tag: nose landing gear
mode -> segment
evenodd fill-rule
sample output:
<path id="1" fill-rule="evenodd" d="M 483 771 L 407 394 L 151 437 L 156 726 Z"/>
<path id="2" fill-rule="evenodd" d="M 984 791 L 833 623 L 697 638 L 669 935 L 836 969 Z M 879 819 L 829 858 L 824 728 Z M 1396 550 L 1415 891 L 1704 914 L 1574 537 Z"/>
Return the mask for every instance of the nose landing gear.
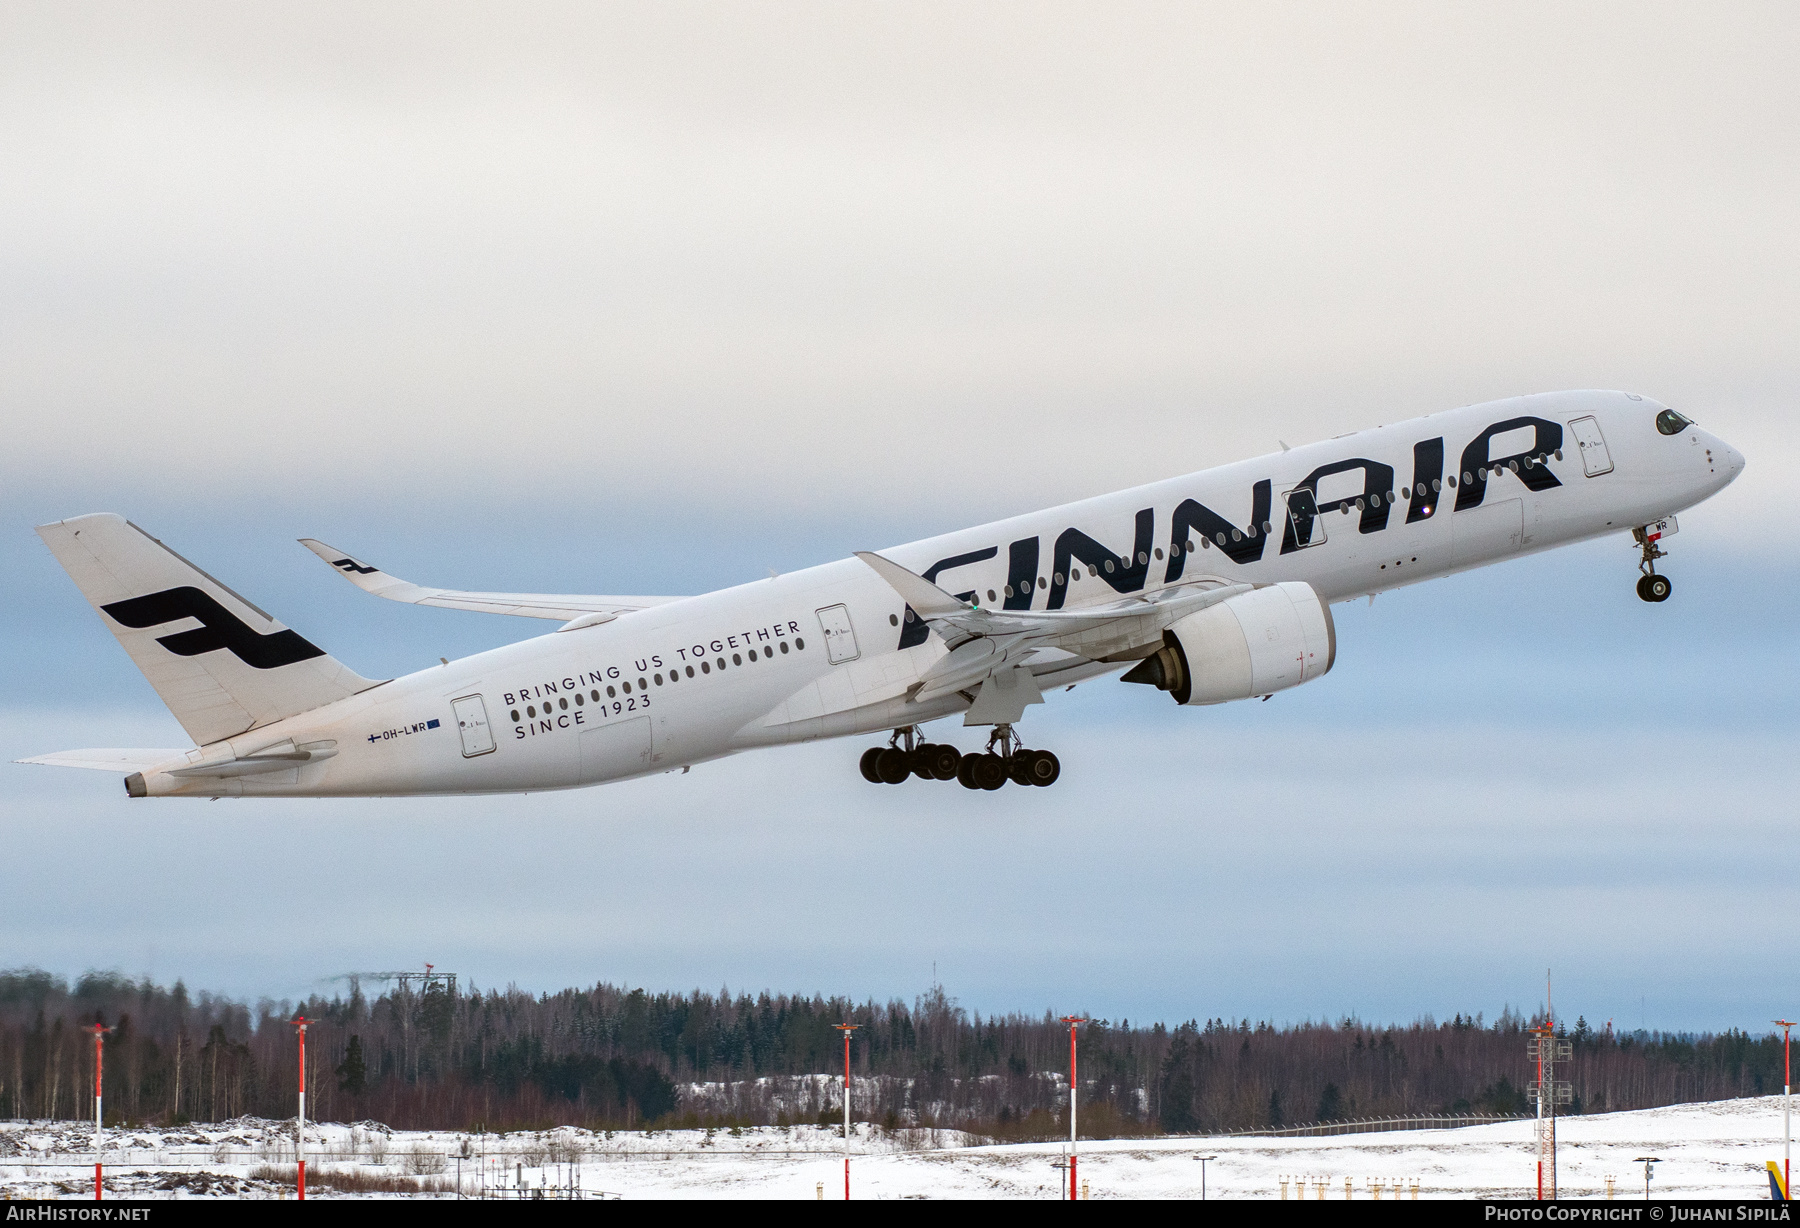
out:
<path id="1" fill-rule="evenodd" d="M 1641 548 L 1640 570 L 1642 574 L 1636 586 L 1637 595 L 1646 602 L 1659 603 L 1668 599 L 1672 591 L 1672 583 L 1667 577 L 1657 573 L 1655 569 L 1655 559 L 1667 557 L 1667 552 L 1659 547 L 1660 534 L 1651 535 L 1644 526 L 1632 529 L 1634 538 Z"/>
<path id="2" fill-rule="evenodd" d="M 1018 785 L 1050 786 L 1060 777 L 1060 762 L 1052 752 L 1020 748 L 1011 725 L 997 725 L 984 753 L 961 754 L 954 746 L 927 743 L 919 740 L 916 726 L 893 731 L 887 747 L 872 747 L 865 751 L 858 763 L 862 776 L 871 783 L 900 784 L 910 776 L 943 781 L 955 779 L 967 788 L 992 791 L 1001 788 L 1010 780 Z"/>

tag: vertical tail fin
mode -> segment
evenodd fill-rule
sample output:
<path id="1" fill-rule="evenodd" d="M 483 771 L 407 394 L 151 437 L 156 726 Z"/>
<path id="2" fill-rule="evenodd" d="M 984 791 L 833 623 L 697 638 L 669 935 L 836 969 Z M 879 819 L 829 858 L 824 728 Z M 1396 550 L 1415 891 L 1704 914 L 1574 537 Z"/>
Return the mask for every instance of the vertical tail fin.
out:
<path id="1" fill-rule="evenodd" d="M 377 684 L 358 675 L 117 514 L 95 514 L 39 526 L 37 532 L 191 737 L 201 746 L 347 697 Z"/>

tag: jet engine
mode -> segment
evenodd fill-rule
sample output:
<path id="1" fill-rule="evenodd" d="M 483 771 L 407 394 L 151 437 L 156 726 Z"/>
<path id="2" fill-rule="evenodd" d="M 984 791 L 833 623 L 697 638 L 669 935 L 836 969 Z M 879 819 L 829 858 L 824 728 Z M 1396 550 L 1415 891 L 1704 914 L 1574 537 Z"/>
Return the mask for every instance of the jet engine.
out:
<path id="1" fill-rule="evenodd" d="M 1282 582 L 1232 597 L 1174 622 L 1163 633 L 1164 645 L 1124 675 L 1122 681 L 1155 685 L 1184 705 L 1209 705 L 1270 694 L 1318 678 L 1329 671 L 1335 660 L 1335 628 L 1328 606 L 1307 582 Z"/>

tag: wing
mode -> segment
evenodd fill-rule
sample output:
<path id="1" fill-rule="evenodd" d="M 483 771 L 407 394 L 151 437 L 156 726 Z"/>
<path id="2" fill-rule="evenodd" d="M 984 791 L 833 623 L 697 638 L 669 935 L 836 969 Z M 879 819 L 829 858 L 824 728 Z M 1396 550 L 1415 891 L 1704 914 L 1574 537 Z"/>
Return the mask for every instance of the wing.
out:
<path id="1" fill-rule="evenodd" d="M 479 592 L 427 587 L 407 582 L 312 538 L 299 541 L 363 591 L 389 600 L 427 606 L 563 621 L 578 620 L 583 626 L 606 621 L 618 615 L 680 600 L 673 596 L 612 596 Z"/>
<path id="2" fill-rule="evenodd" d="M 14 761 L 20 763 L 110 771 L 140 771 L 174 760 L 181 759 L 188 753 L 187 749 L 115 749 L 108 748 L 64 751 Z"/>
<path id="3" fill-rule="evenodd" d="M 960 690 L 969 690 L 1002 671 L 1023 666 L 1042 649 L 1055 649 L 1096 661 L 1134 661 L 1161 644 L 1161 631 L 1179 618 L 1252 589 L 1253 585 L 1200 575 L 1184 583 L 1097 607 L 1073 611 L 990 610 L 959 600 L 928 581 L 876 553 L 858 552 L 857 556 L 880 575 L 945 642 L 951 651 L 928 669 L 910 698 L 920 702 Z"/>

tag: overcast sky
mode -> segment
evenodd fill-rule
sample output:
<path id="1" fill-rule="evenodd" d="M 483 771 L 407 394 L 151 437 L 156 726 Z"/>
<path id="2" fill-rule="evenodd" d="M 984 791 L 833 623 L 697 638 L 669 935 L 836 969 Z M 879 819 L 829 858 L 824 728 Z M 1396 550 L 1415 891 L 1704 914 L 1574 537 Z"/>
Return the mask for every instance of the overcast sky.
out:
<path id="1" fill-rule="evenodd" d="M 753 755 L 627 786 L 515 799 L 383 802 L 129 802 L 112 776 L 0 765 L 0 965 L 115 968 L 242 994 L 299 994 L 340 972 L 437 962 L 486 983 L 548 988 L 588 981 L 911 996 L 936 975 L 967 1006 L 1133 1017 L 1410 1017 L 1538 1003 L 1547 964 L 1569 1010 L 1631 1026 L 1759 1026 L 1793 1005 L 1796 558 L 1787 533 L 1800 367 L 1800 10 L 1791 5 L 877 5 L 0 4 L 0 643 L 0 754 L 181 742 L 178 728 L 29 530 L 89 510 L 123 512 L 370 677 L 539 632 L 541 625 L 373 602 L 291 542 L 314 535 L 422 582 L 477 588 L 694 592 L 1461 403 L 1559 387 L 1628 387 L 1678 406 L 1747 454 L 1746 476 L 1681 522 L 1665 606 L 1638 603 L 1630 543 L 1604 541 L 1339 608 L 1340 664 L 1327 679 L 1265 705 L 1187 713 L 1144 689 L 1097 683 L 1031 714 L 1024 733 L 1065 760 L 1057 788 L 972 797 L 954 786 L 870 789 L 854 773 L 859 740 Z"/>

